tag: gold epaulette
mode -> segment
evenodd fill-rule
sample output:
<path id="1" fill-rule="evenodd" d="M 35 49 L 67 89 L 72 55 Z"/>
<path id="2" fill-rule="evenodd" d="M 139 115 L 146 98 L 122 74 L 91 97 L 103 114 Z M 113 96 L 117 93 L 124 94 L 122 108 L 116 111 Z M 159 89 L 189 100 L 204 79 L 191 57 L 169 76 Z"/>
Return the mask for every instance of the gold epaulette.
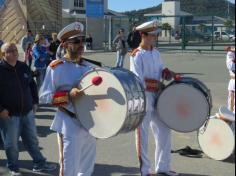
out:
<path id="1" fill-rule="evenodd" d="M 139 52 L 141 50 L 137 49 L 139 48 L 135 49 L 131 52 L 130 56 L 131 55 L 133 57 L 135 57 L 138 51 Z"/>
<path id="2" fill-rule="evenodd" d="M 53 69 L 54 69 L 59 65 L 63 64 L 65 62 L 61 61 L 63 60 L 57 59 L 55 60 L 50 63 L 50 67 Z"/>

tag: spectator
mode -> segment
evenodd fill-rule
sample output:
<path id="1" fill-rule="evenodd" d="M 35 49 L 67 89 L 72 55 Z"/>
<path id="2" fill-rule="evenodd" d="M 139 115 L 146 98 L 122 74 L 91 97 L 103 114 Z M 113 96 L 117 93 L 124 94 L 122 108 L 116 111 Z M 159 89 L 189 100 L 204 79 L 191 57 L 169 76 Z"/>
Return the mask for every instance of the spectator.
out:
<path id="1" fill-rule="evenodd" d="M 52 40 L 49 47 L 50 59 L 51 60 L 55 60 L 56 59 L 56 55 L 58 47 L 60 46 L 60 42 L 57 38 L 57 33 L 53 33 L 52 36 Z"/>
<path id="2" fill-rule="evenodd" d="M 3 57 L 1 50 L 1 49 L 0 50 L 0 61 Z M 1 47 L 4 43 L 1 39 L 0 41 L 0 48 L 1 48 Z"/>
<path id="3" fill-rule="evenodd" d="M 19 137 L 21 137 L 24 144 L 33 160 L 34 165 L 33 170 L 34 172 L 38 172 L 55 170 L 55 166 L 46 164 L 46 160 L 41 153 L 39 148 L 36 130 L 34 113 L 36 112 L 38 101 L 38 96 L 37 87 L 32 77 L 31 72 L 27 65 L 17 60 L 19 56 L 16 44 L 7 43 L 2 46 L 2 50 L 4 59 L 0 64 L 0 118 L 2 121 L 2 129 L 1 134 L 3 138 L 4 144 L 4 148 L 6 153 L 7 159 L 7 166 L 9 169 L 12 176 L 20 176 L 18 161 L 19 153 L 18 143 L 19 141 Z"/>
<path id="4" fill-rule="evenodd" d="M 21 42 L 21 46 L 24 52 L 26 52 L 28 44 L 30 43 L 34 43 L 34 37 L 31 30 L 28 30 L 27 35 L 23 37 Z"/>
<path id="5" fill-rule="evenodd" d="M 129 35 L 128 38 L 127 42 L 130 48 L 133 50 L 139 47 L 139 46 L 141 42 L 141 36 L 139 32 L 139 31 L 136 30 L 136 25 L 134 25 L 133 30 Z"/>
<path id="6" fill-rule="evenodd" d="M 93 39 L 90 33 L 86 39 L 86 48 L 89 48 L 91 51 L 93 48 Z"/>
<path id="7" fill-rule="evenodd" d="M 113 45 L 117 46 L 116 47 L 117 54 L 117 58 L 116 67 L 120 67 L 122 68 L 124 64 L 124 60 L 127 53 L 126 42 L 125 44 L 126 39 L 125 38 L 124 29 L 120 29 L 118 34 L 113 41 Z"/>
<path id="8" fill-rule="evenodd" d="M 34 64 L 36 75 L 36 79 L 38 87 L 39 88 L 40 88 L 43 82 L 45 76 L 47 65 L 49 61 L 48 57 L 47 48 L 45 46 L 45 38 L 41 35 L 37 34 L 35 40 L 35 45 L 33 47 L 33 52 Z"/>
<path id="9" fill-rule="evenodd" d="M 28 44 L 25 54 L 25 62 L 29 67 L 30 69 L 32 65 L 33 56 L 33 52 L 32 50 L 33 44 L 32 43 L 28 43 Z"/>
<path id="10" fill-rule="evenodd" d="M 176 31 L 175 34 L 175 40 L 180 40 L 180 35 L 179 31 Z"/>

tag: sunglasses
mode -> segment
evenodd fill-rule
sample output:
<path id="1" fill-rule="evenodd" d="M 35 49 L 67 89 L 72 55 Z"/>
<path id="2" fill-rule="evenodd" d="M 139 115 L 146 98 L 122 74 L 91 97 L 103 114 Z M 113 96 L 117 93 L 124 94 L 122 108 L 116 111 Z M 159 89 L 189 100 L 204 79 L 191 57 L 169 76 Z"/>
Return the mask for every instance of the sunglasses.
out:
<path id="1" fill-rule="evenodd" d="M 68 40 L 68 43 L 75 44 L 80 44 L 85 42 L 85 38 L 83 37 L 81 38 L 80 36 L 79 38 L 75 38 L 71 39 Z"/>

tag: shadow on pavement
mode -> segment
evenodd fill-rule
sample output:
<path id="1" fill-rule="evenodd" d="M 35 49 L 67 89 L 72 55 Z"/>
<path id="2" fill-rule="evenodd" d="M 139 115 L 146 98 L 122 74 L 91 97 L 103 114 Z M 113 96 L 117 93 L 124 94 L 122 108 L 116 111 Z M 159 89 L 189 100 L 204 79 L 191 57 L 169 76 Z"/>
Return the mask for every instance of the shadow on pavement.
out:
<path id="1" fill-rule="evenodd" d="M 182 174 L 181 172 L 181 176 L 208 176 L 210 175 L 206 175 L 194 174 Z"/>
<path id="2" fill-rule="evenodd" d="M 106 165 L 98 164 L 95 166 L 95 170 L 93 176 L 112 176 L 112 174 L 117 173 L 115 174 L 120 174 L 120 176 L 136 176 L 140 174 L 139 170 L 138 168 L 130 167 L 126 167 L 115 165 Z M 48 163 L 57 165 L 57 170 L 53 171 L 55 172 L 41 173 L 32 173 L 31 168 L 32 170 L 32 161 L 19 161 L 19 162 L 21 169 L 21 173 L 25 176 L 57 176 L 59 171 L 59 165 L 56 163 Z M 0 175 L 3 176 L 8 176 L 8 172 L 6 168 L 3 167 L 6 165 L 6 160 L 1 160 L 0 158 Z M 181 176 L 207 176 L 209 175 L 191 174 L 183 174 L 182 172 Z"/>
<path id="3" fill-rule="evenodd" d="M 49 135 L 54 133 L 55 132 L 51 131 L 49 126 L 37 126 L 37 133 L 39 137 L 43 137 L 44 138 L 48 136 Z"/>
<path id="4" fill-rule="evenodd" d="M 233 155 L 224 161 L 226 163 L 230 163 L 234 164 L 235 162 L 235 154 L 236 153 L 232 154 Z"/>
<path id="5" fill-rule="evenodd" d="M 53 120 L 54 116 L 55 115 L 38 115 L 37 113 L 36 118 L 36 119 L 45 120 Z M 48 112 L 46 111 L 45 111 L 43 112 Z"/>
<path id="6" fill-rule="evenodd" d="M 115 173 L 119 174 L 123 176 L 128 175 L 126 176 L 131 176 L 135 174 L 139 174 L 139 168 L 130 167 L 126 167 L 115 165 L 110 165 L 96 164 L 95 169 L 93 176 L 110 176 Z"/>
<path id="7" fill-rule="evenodd" d="M 48 108 L 44 107 L 40 107 L 37 111 L 38 112 L 56 112 L 56 109 Z"/>
<path id="8" fill-rule="evenodd" d="M 32 170 L 33 165 L 32 161 L 19 161 L 19 163 L 21 170 L 20 168 L 21 173 L 25 176 L 57 176 L 59 171 L 59 165 L 57 163 L 53 163 L 49 162 L 49 164 L 53 164 L 57 165 L 57 170 L 53 171 L 54 172 L 40 173 L 33 173 Z M 10 176 L 7 169 L 5 168 L 4 168 L 6 164 L 6 160 L 1 160 L 0 158 L 0 175 L 3 176 Z"/>

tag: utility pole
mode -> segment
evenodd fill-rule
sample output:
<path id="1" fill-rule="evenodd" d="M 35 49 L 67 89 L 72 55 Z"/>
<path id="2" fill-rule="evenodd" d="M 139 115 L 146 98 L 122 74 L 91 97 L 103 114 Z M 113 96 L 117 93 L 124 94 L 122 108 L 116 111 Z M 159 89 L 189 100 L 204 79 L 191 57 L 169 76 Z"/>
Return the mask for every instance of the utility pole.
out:
<path id="1" fill-rule="evenodd" d="M 228 16 L 227 16 L 229 20 L 230 18 L 230 4 L 229 0 L 227 0 L 228 4 Z"/>

